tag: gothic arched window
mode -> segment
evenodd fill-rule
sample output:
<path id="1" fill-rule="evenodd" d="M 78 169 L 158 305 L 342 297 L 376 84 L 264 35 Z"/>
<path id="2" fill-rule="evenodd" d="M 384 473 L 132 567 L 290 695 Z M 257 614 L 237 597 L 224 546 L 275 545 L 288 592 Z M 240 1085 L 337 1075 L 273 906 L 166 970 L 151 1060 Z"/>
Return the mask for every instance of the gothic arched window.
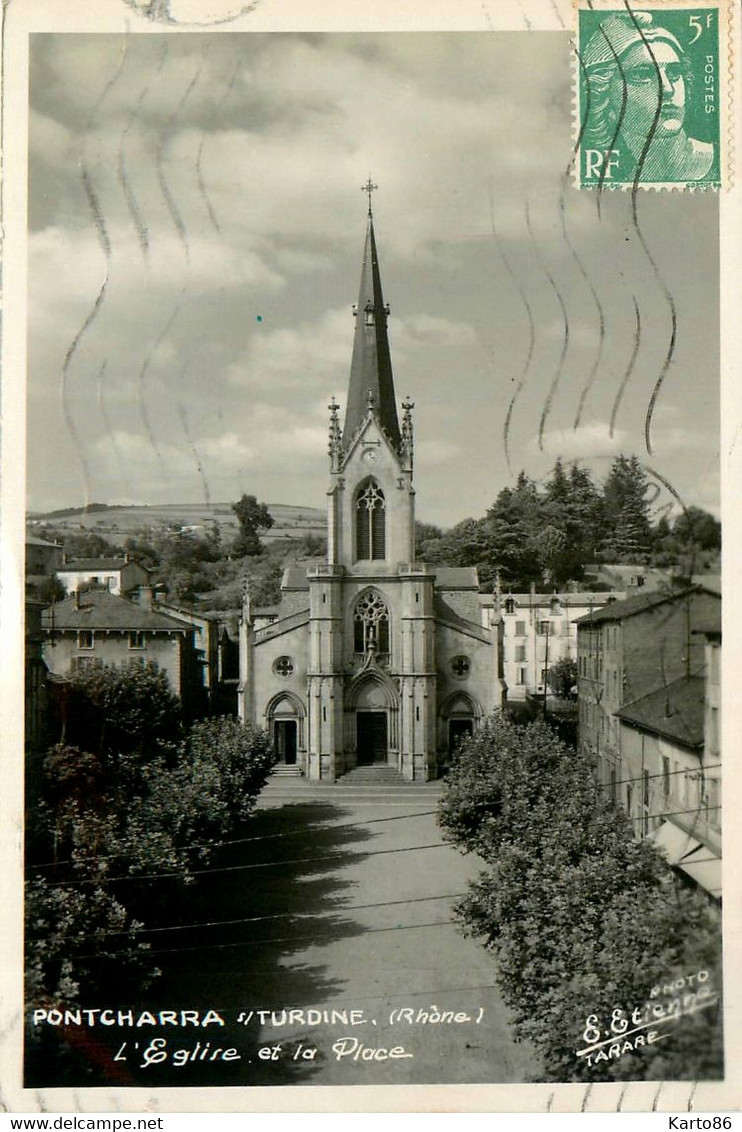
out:
<path id="1" fill-rule="evenodd" d="M 389 654 L 389 615 L 387 606 L 382 597 L 374 591 L 366 591 L 356 603 L 354 614 L 354 652 L 362 654 L 372 651 L 378 653 Z"/>
<path id="2" fill-rule="evenodd" d="M 374 480 L 368 480 L 360 489 L 356 498 L 355 510 L 356 532 L 356 559 L 361 560 L 383 560 L 386 556 L 386 512 L 384 495 L 381 489 Z"/>

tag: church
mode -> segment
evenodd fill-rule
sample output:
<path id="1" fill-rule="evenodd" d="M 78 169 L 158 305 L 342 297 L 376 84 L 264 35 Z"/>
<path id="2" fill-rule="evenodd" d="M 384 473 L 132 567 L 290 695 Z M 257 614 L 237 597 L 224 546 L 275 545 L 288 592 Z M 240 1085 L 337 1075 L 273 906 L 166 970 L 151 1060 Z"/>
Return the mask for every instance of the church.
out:
<path id="1" fill-rule="evenodd" d="M 504 689 L 498 656 L 498 624 L 482 626 L 477 569 L 427 565 L 415 560 L 415 493 L 413 485 L 413 404 L 407 399 L 397 407 L 388 334 L 389 305 L 384 303 L 371 204 L 372 184 L 368 183 L 369 206 L 347 398 L 343 420 L 334 397 L 329 407 L 329 477 L 326 563 L 294 563 L 284 572 L 280 607 L 264 616 L 252 611 L 246 594 L 240 629 L 239 715 L 269 730 L 282 768 L 311 780 L 333 782 L 350 773 L 367 781 L 400 777 L 408 782 L 424 782 L 438 777 L 462 737 L 475 731 L 483 718 L 502 703 Z"/>

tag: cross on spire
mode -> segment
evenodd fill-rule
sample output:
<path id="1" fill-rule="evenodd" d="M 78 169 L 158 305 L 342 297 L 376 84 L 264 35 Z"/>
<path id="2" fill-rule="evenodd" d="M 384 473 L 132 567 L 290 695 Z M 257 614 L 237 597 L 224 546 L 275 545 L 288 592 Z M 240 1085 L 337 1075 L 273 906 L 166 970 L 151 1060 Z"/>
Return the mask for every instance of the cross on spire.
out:
<path id="1" fill-rule="evenodd" d="M 371 198 L 373 191 L 378 190 L 378 185 L 374 184 L 369 175 L 368 181 L 361 187 L 361 191 L 367 192 L 368 198 L 368 215 L 372 216 Z"/>

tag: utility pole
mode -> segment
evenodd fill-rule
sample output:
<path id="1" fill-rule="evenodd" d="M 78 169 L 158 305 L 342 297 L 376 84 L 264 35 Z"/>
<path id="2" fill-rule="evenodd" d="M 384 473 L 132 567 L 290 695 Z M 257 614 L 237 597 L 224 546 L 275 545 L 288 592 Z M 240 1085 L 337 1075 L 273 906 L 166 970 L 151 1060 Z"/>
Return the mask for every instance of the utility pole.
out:
<path id="1" fill-rule="evenodd" d="M 548 668 L 549 648 L 549 643 L 550 621 L 545 621 L 546 636 L 545 647 L 544 670 L 543 714 L 545 718 L 547 711 Z"/>

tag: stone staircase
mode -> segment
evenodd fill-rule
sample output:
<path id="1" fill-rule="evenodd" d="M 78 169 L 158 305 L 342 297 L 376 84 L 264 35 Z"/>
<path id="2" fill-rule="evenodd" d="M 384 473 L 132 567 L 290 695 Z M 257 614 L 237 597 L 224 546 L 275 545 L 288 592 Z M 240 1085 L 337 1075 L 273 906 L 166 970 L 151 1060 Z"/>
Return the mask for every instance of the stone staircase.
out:
<path id="1" fill-rule="evenodd" d="M 302 777 L 302 770 L 298 765 L 276 764 L 273 768 L 271 772 L 272 777 L 281 778 L 298 778 Z"/>
<path id="2" fill-rule="evenodd" d="M 337 779 L 338 785 L 358 786 L 356 785 L 401 786 L 411 785 L 395 768 L 382 764 L 380 765 L 367 765 L 355 767 Z"/>

